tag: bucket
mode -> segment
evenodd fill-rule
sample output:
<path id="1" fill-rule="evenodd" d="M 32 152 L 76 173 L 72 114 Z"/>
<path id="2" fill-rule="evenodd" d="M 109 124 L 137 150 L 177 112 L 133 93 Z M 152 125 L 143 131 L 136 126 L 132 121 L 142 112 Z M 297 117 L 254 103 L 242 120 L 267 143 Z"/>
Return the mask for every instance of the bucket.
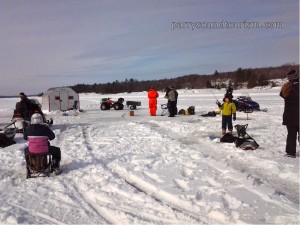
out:
<path id="1" fill-rule="evenodd" d="M 129 116 L 134 116 L 134 111 L 129 111 Z"/>

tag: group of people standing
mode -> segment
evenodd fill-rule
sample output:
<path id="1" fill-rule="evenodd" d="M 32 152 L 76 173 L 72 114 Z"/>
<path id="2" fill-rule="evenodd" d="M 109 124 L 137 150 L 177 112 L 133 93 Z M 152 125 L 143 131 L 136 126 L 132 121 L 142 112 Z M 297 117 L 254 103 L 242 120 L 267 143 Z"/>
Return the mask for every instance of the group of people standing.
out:
<path id="1" fill-rule="evenodd" d="M 175 117 L 175 116 L 177 113 L 177 105 L 178 93 L 174 87 L 169 88 L 168 86 L 165 90 L 166 92 L 166 93 L 164 97 L 165 98 L 168 100 L 167 105 L 169 113 L 169 117 Z M 153 88 L 150 88 L 148 92 L 149 104 L 150 116 L 156 116 L 157 106 L 157 99 L 159 96 L 158 92 Z"/>
<path id="2" fill-rule="evenodd" d="M 280 95 L 284 100 L 285 103 L 284 108 L 283 119 L 283 123 L 281 123 L 287 127 L 286 152 L 286 156 L 289 157 L 296 158 L 296 153 L 297 137 L 298 135 L 298 142 L 300 141 L 299 138 L 299 73 L 295 70 L 291 70 L 286 76 L 288 82 L 284 83 L 281 90 Z M 232 134 L 233 126 L 231 122 L 236 120 L 236 107 L 233 101 L 233 90 L 230 86 L 227 90 L 222 103 L 218 101 L 216 103 L 222 112 L 222 134 L 226 134 L 226 129 L 228 129 L 227 133 Z M 170 88 L 166 88 L 165 98 L 168 99 L 168 103 L 169 117 L 174 117 L 177 113 L 177 105 L 178 93 L 173 86 Z M 152 116 L 156 116 L 157 104 L 157 99 L 159 95 L 155 89 L 151 88 L 148 92 L 150 115 Z"/>

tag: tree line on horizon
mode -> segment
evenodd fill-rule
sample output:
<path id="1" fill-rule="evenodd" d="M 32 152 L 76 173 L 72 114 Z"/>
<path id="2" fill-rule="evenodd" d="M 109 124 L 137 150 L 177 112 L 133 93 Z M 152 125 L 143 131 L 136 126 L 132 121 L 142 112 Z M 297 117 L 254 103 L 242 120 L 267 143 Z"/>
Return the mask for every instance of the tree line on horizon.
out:
<path id="1" fill-rule="evenodd" d="M 243 87 L 252 88 L 259 86 L 276 86 L 276 84 L 270 80 L 277 79 L 283 79 L 288 72 L 293 69 L 299 71 L 299 65 L 291 64 L 287 64 L 277 67 L 256 68 L 254 69 L 250 68 L 244 69 L 239 67 L 236 71 L 228 72 L 221 72 L 215 71 L 214 74 L 208 75 L 191 74 L 174 78 L 154 80 L 139 81 L 131 78 L 121 82 L 117 80 L 113 82 L 88 84 L 77 84 L 73 86 L 68 86 L 78 93 L 90 93 L 113 94 L 128 92 L 126 93 L 148 91 L 150 87 L 152 87 L 160 91 L 164 91 L 166 87 L 174 87 L 177 89 L 193 89 L 214 88 L 219 89 L 228 87 L 229 85 L 236 89 Z"/>

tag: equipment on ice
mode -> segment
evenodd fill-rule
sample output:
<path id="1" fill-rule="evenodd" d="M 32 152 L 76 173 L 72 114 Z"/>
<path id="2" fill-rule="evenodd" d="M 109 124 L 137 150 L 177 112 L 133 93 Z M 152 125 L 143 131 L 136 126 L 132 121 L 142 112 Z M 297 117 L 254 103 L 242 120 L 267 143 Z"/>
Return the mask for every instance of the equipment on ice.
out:
<path id="1" fill-rule="evenodd" d="M 190 106 L 186 109 L 180 109 L 178 112 L 179 115 L 195 115 L 195 106 Z"/>
<path id="2" fill-rule="evenodd" d="M 110 108 L 114 108 L 116 110 L 121 110 L 124 108 L 123 101 L 124 103 L 124 98 L 119 98 L 118 101 L 114 101 L 110 99 L 112 98 L 102 98 L 100 104 L 100 109 L 103 110 L 109 110 Z"/>
<path id="3" fill-rule="evenodd" d="M 16 128 L 7 128 L 10 124 L 9 125 L 5 127 L 2 129 L 0 129 L 0 147 L 6 147 L 8 146 L 17 143 L 14 140 L 14 139 L 16 132 Z"/>
<path id="4" fill-rule="evenodd" d="M 256 150 L 259 146 L 255 140 L 246 132 L 246 128 L 248 127 L 248 124 L 244 125 L 239 125 L 239 124 L 234 126 L 237 131 L 238 135 L 239 136 L 235 139 L 235 143 L 236 147 L 240 148 L 244 150 Z"/>
<path id="5" fill-rule="evenodd" d="M 168 104 L 161 104 L 161 107 L 162 111 L 161 116 L 169 115 L 168 106 Z"/>
<path id="6" fill-rule="evenodd" d="M 252 113 L 254 111 L 260 111 L 267 112 L 267 110 L 266 108 L 262 109 L 260 109 L 260 105 L 257 102 L 253 101 L 249 95 L 250 94 L 244 94 L 240 96 L 235 100 L 232 101 L 235 103 L 237 110 L 241 112 L 242 111 L 246 113 Z"/>

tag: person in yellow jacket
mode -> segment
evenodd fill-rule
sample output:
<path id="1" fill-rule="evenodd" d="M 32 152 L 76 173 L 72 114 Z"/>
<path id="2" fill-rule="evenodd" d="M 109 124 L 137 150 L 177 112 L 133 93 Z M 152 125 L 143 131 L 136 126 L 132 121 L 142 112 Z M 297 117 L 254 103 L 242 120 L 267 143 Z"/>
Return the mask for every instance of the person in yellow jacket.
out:
<path id="1" fill-rule="evenodd" d="M 226 128 L 228 128 L 228 133 L 232 134 L 233 127 L 232 123 L 232 119 L 234 122 L 236 119 L 236 107 L 232 100 L 231 96 L 229 94 L 225 94 L 224 101 L 224 102 L 222 105 L 218 100 L 217 103 L 218 106 L 222 112 L 222 134 L 224 135 L 226 132 Z"/>

